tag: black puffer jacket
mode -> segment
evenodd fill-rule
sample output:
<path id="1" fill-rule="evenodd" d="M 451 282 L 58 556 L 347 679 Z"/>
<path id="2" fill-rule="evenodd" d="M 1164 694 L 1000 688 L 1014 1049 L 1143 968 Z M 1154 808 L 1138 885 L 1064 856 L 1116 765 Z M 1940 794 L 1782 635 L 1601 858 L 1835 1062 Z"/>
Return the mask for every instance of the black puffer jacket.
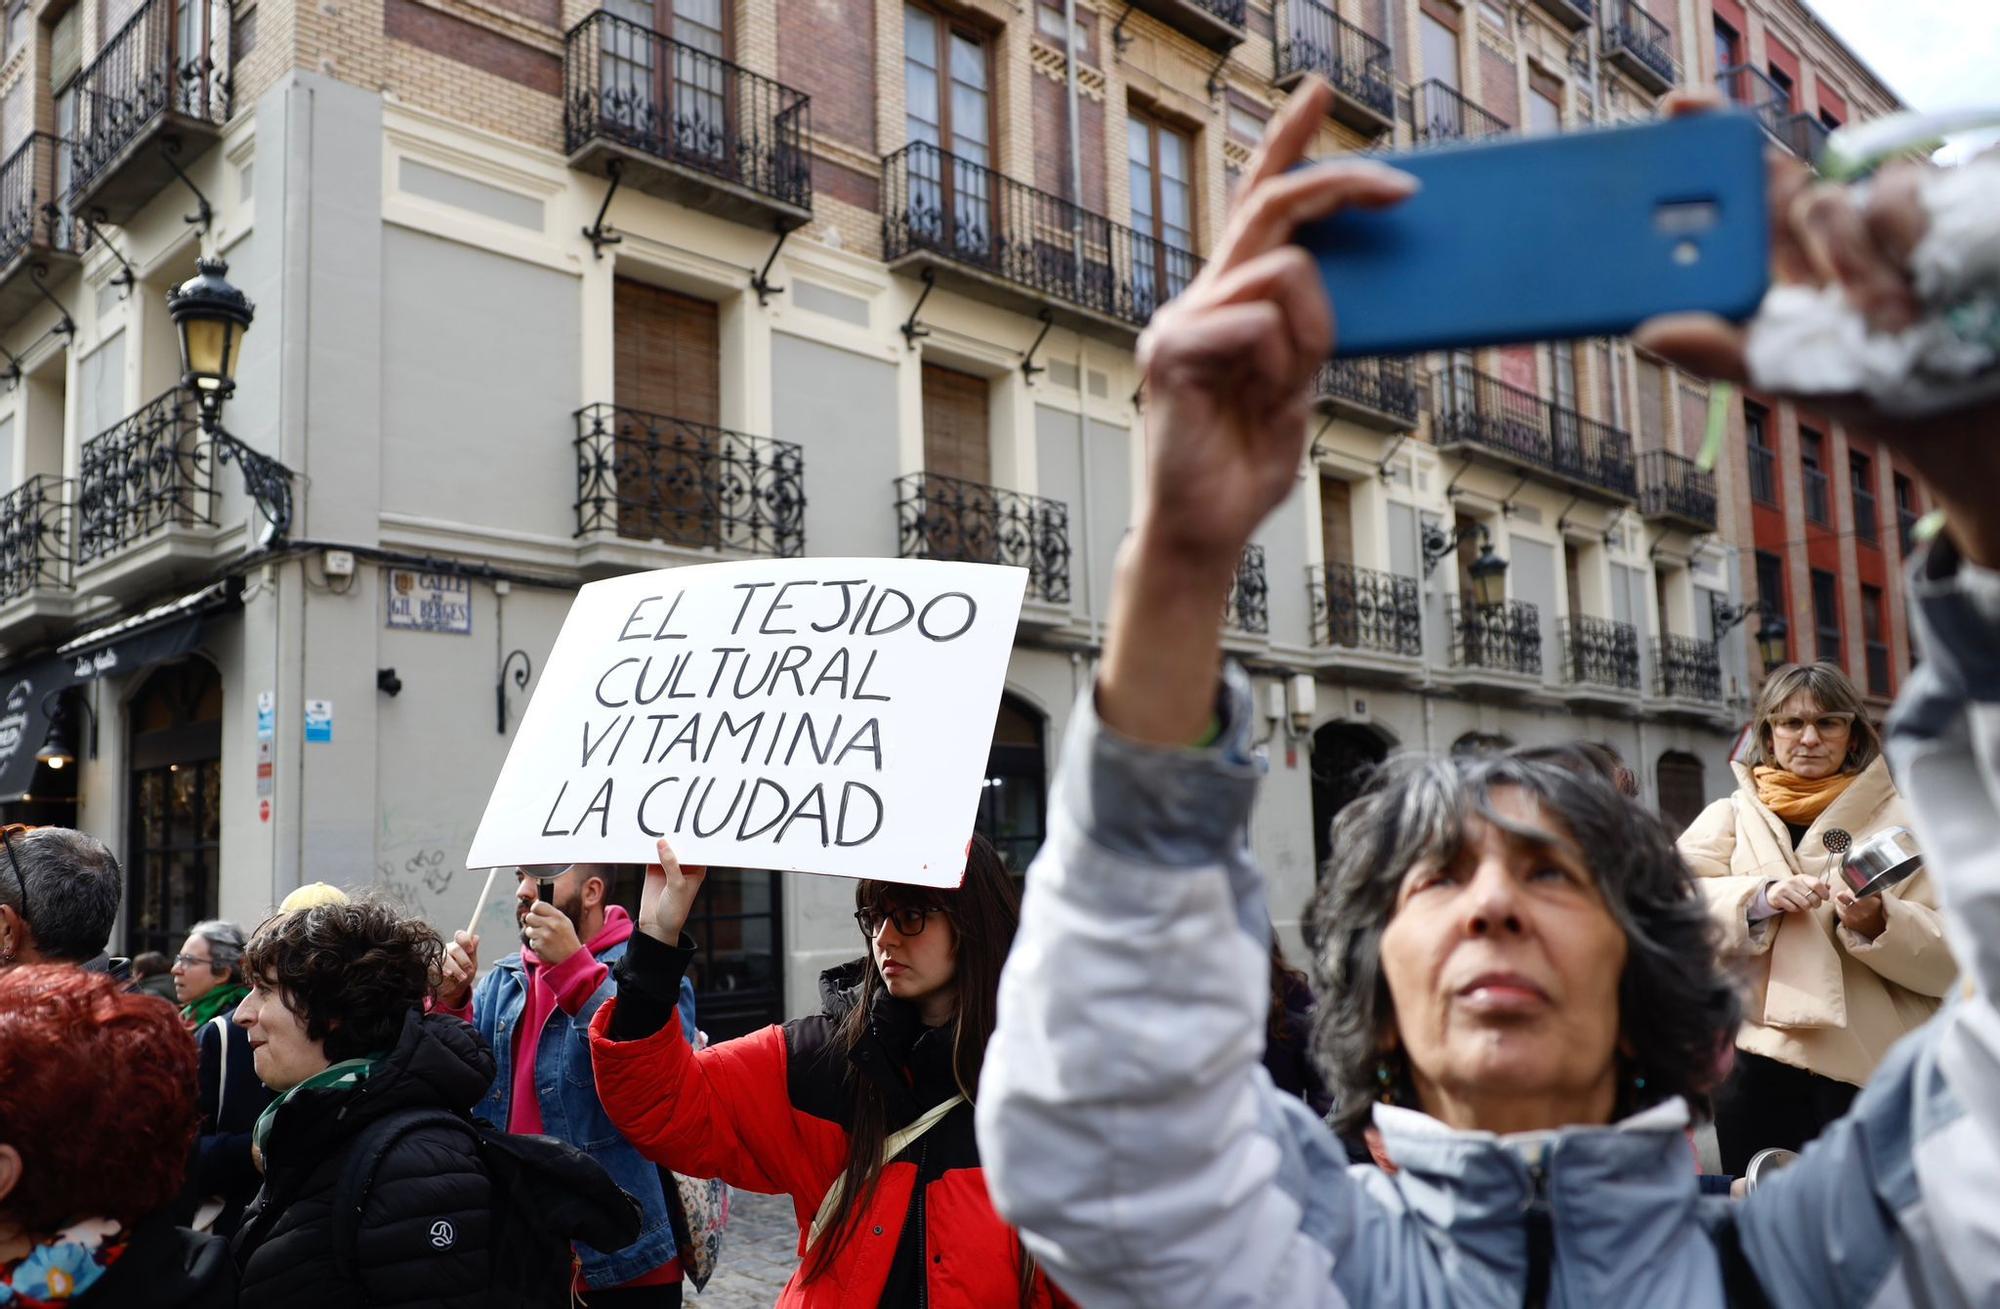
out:
<path id="1" fill-rule="evenodd" d="M 301 1092 L 279 1107 L 265 1143 L 265 1183 L 230 1245 L 242 1280 L 241 1305 L 302 1309 L 416 1305 L 473 1309 L 489 1301 L 491 1200 L 487 1175 L 472 1137 L 448 1127 L 420 1127 L 400 1137 L 379 1162 L 361 1214 L 353 1260 L 360 1285 L 337 1274 L 331 1212 L 349 1151 L 364 1127 L 391 1112 L 429 1107 L 464 1113 L 486 1090 L 496 1070 L 493 1055 L 474 1029 L 452 1017 L 411 1013 L 395 1048 L 363 1083 L 355 1087 Z"/>

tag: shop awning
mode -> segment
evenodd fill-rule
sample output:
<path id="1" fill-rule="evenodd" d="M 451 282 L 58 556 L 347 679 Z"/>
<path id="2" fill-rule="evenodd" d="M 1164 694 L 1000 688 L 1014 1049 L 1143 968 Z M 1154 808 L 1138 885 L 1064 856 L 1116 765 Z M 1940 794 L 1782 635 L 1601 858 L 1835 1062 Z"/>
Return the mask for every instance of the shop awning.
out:
<path id="1" fill-rule="evenodd" d="M 37 763 L 36 754 L 46 738 L 57 692 L 110 675 L 128 673 L 185 655 L 198 647 L 207 618 L 239 606 L 239 584 L 230 578 L 78 636 L 53 652 L 0 673 L 0 803 L 11 803 L 30 793 Z"/>

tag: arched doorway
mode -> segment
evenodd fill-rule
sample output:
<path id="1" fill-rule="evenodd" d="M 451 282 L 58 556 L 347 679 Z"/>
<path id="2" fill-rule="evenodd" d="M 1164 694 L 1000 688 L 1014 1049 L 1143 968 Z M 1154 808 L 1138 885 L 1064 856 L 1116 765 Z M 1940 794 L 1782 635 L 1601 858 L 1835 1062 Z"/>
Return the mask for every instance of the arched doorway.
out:
<path id="1" fill-rule="evenodd" d="M 1699 758 L 1686 752 L 1668 751 L 1660 755 L 1657 765 L 1657 801 L 1660 814 L 1676 831 L 1683 830 L 1694 821 L 1706 804 L 1704 766 Z"/>
<path id="2" fill-rule="evenodd" d="M 1002 694 L 975 826 L 994 844 L 1010 873 L 1023 876 L 1046 835 L 1047 779 L 1045 752 L 1046 724 L 1042 715 L 1025 701 L 1011 694 Z"/>
<path id="3" fill-rule="evenodd" d="M 129 704 L 129 799 L 126 867 L 127 953 L 176 951 L 192 924 L 217 914 L 221 803 L 222 679 L 208 661 L 191 657 L 154 670 Z"/>
<path id="4" fill-rule="evenodd" d="M 1362 793 L 1375 771 L 1386 759 L 1392 742 L 1376 730 L 1363 724 L 1330 722 L 1314 731 L 1311 743 L 1311 785 L 1316 873 L 1324 868 L 1331 853 L 1331 825 L 1337 813 Z"/>

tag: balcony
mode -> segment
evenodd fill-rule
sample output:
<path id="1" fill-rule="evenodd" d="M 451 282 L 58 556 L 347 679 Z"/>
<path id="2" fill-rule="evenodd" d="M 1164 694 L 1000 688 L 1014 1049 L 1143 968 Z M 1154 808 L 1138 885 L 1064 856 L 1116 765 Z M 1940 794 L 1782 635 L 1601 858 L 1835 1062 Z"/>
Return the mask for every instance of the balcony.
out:
<path id="1" fill-rule="evenodd" d="M 1788 118 L 1783 125 L 1782 142 L 1796 156 L 1813 167 L 1818 167 L 1832 129 L 1828 128 L 1815 114 L 1803 112 Z"/>
<path id="2" fill-rule="evenodd" d="M 210 32 L 202 39 L 203 16 L 215 10 L 166 0 L 149 0 L 105 44 L 77 81 L 76 129 L 72 139 L 67 207 L 78 214 L 101 210 L 109 222 L 124 225 L 218 137 L 231 111 L 231 79 L 226 64 L 227 32 Z"/>
<path id="3" fill-rule="evenodd" d="M 1625 503 L 1637 499 L 1637 481 L 1630 436 L 1462 364 L 1439 372 L 1434 389 L 1434 439 L 1439 448 L 1514 469 L 1531 471 L 1595 499 Z"/>
<path id="4" fill-rule="evenodd" d="M 1479 605 L 1469 595 L 1449 597 L 1448 611 L 1451 663 L 1459 679 L 1524 690 L 1539 683 L 1542 671 L 1542 639 L 1537 605 L 1516 599 L 1489 605 Z"/>
<path id="5" fill-rule="evenodd" d="M 1602 52 L 1607 60 L 1656 94 L 1668 91 L 1678 80 L 1680 70 L 1672 52 L 1672 37 L 1667 27 L 1645 10 L 1639 0 L 1605 0 Z"/>
<path id="6" fill-rule="evenodd" d="M 807 95 L 604 10 L 587 15 L 564 38 L 564 138 L 570 166 L 599 176 L 616 176 L 642 191 L 737 221 L 788 231 L 811 220 L 813 208 L 810 162 L 810 99 Z"/>
<path id="7" fill-rule="evenodd" d="M 1327 662 L 1347 672 L 1375 671 L 1408 678 L 1419 673 L 1422 650 L 1421 604 L 1417 579 L 1344 563 L 1326 563 L 1306 569 L 1311 643 L 1333 655 Z"/>
<path id="8" fill-rule="evenodd" d="M 214 554 L 217 449 L 201 436 L 197 400 L 191 390 L 176 386 L 82 445 L 75 511 L 75 562 L 79 580 L 89 572 L 88 590 L 130 596 L 163 581 L 183 580 L 209 572 Z"/>
<path id="9" fill-rule="evenodd" d="M 1825 527 L 1830 524 L 1829 493 L 1829 475 L 1823 470 L 1807 465 L 1802 468 L 1802 483 L 1805 515 L 1807 522 Z"/>
<path id="10" fill-rule="evenodd" d="M 597 576 L 662 565 L 658 548 L 689 552 L 689 562 L 724 556 L 798 557 L 804 553 L 804 473 L 799 445 L 607 404 L 595 404 L 577 411 L 575 446 L 577 462 L 576 536 L 583 545 L 583 571 Z"/>
<path id="11" fill-rule="evenodd" d="M 1696 534 L 1712 533 L 1717 527 L 1717 493 L 1714 473 L 1701 469 L 1691 460 L 1668 451 L 1652 451 L 1639 457 L 1639 502 L 1642 516 L 1648 520 L 1664 522 Z"/>
<path id="12" fill-rule="evenodd" d="M 1789 93 L 1763 71 L 1751 65 L 1735 65 L 1718 71 L 1717 86 L 1728 99 L 1754 115 L 1775 143 L 1790 149 L 1787 124 L 1791 108 Z"/>
<path id="13" fill-rule="evenodd" d="M 1214 51 L 1227 51 L 1243 41 L 1247 34 L 1245 0 L 1131 0 L 1130 8 L 1137 8 Z"/>
<path id="14" fill-rule="evenodd" d="M 1722 682 L 1718 650 L 1716 642 L 1681 636 L 1668 635 L 1652 642 L 1654 663 L 1653 692 L 1656 699 L 1669 702 L 1668 707 L 1703 716 L 1719 715 L 1723 709 Z"/>
<path id="15" fill-rule="evenodd" d="M 1238 570 L 1225 604 L 1224 625 L 1230 631 L 1247 635 L 1269 636 L 1268 588 L 1264 549 L 1261 545 L 1251 544 L 1246 546 L 1239 562 Z"/>
<path id="16" fill-rule="evenodd" d="M 69 532 L 73 514 L 70 482 L 58 477 L 37 474 L 0 500 L 0 632 L 10 646 L 19 646 L 53 631 L 70 613 L 72 552 Z"/>
<path id="17" fill-rule="evenodd" d="M 1546 13 L 1567 29 L 1574 31 L 1589 26 L 1594 12 L 1593 0 L 1535 0 L 1536 4 Z"/>
<path id="18" fill-rule="evenodd" d="M 1411 120 L 1415 139 L 1420 144 L 1434 144 L 1458 140 L 1481 139 L 1505 134 L 1511 130 L 1511 125 L 1472 102 L 1443 81 L 1432 79 L 1411 88 Z"/>
<path id="19" fill-rule="evenodd" d="M 51 134 L 33 133 L 0 167 L 0 324 L 10 324 L 41 298 L 33 279 L 59 277 L 79 265 L 78 224 L 58 208 L 57 177 L 63 142 Z"/>
<path id="20" fill-rule="evenodd" d="M 1388 45 L 1338 16 L 1332 9 L 1313 0 L 1288 0 L 1289 34 L 1278 46 L 1276 86 L 1288 90 L 1308 73 L 1318 73 L 1334 87 L 1333 117 L 1371 138 L 1393 129 L 1395 112 L 1392 64 Z"/>
<path id="21" fill-rule="evenodd" d="M 1062 502 L 925 471 L 896 480 L 899 552 L 902 557 L 992 563 L 1024 568 L 1030 573 L 1022 621 L 1060 622 L 1067 614 L 1035 614 L 1031 610 L 1037 604 L 1065 609 L 1071 600 L 1068 507 Z"/>
<path id="22" fill-rule="evenodd" d="M 1330 413 L 1361 425 L 1385 431 L 1407 431 L 1415 428 L 1418 411 L 1418 391 L 1413 361 L 1403 357 L 1380 357 L 1329 361 L 1321 366 L 1315 381 L 1315 399 Z"/>
<path id="23" fill-rule="evenodd" d="M 1775 453 L 1771 448 L 1753 443 L 1748 448 L 1748 467 L 1750 492 L 1754 501 L 1775 507 L 1777 503 Z"/>
<path id="24" fill-rule="evenodd" d="M 964 294 L 1031 315 L 1050 309 L 1056 322 L 1085 330 L 1109 330 L 1121 343 L 1133 340 L 1158 306 L 1180 292 L 1202 266 L 1198 257 L 926 143 L 912 143 L 883 160 L 884 259 L 894 271 L 917 271 Z"/>
<path id="25" fill-rule="evenodd" d="M 1572 700 L 1624 705 L 1636 700 L 1641 688 L 1639 640 L 1633 624 L 1580 616 L 1562 620 L 1558 628 L 1562 649 L 1562 669 L 1566 692 Z"/>

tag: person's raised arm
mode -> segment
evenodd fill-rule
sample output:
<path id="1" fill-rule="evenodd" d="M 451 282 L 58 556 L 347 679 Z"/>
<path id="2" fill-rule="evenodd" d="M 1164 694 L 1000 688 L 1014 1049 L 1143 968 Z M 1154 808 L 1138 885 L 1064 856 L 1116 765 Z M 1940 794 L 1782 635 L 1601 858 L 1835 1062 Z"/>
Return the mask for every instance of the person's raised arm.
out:
<path id="1" fill-rule="evenodd" d="M 1311 259 L 1289 243 L 1294 226 L 1349 205 L 1392 205 L 1415 189 L 1410 178 L 1375 162 L 1352 160 L 1295 169 L 1326 111 L 1327 87 L 1310 79 L 1275 118 L 1212 260 L 1179 299 L 1158 312 L 1140 341 L 1148 472 L 1138 520 L 1121 553 L 1097 686 L 1074 710 L 1055 787 L 1050 838 L 1030 872 L 1021 925 L 1003 975 L 998 1021 L 976 1101 L 981 1155 L 995 1203 L 1060 1286 L 1086 1304 L 1339 1305 L 1331 1273 L 1343 1231 L 1352 1229 L 1340 1147 L 1298 1100 L 1278 1094 L 1259 1064 L 1269 981 L 1269 920 L 1261 877 L 1248 858 L 1247 826 L 1259 772 L 1250 752 L 1251 706 L 1241 674 L 1224 675 L 1219 637 L 1224 600 L 1244 544 L 1296 483 L 1304 454 L 1310 378 L 1331 352 L 1335 322 Z"/>

